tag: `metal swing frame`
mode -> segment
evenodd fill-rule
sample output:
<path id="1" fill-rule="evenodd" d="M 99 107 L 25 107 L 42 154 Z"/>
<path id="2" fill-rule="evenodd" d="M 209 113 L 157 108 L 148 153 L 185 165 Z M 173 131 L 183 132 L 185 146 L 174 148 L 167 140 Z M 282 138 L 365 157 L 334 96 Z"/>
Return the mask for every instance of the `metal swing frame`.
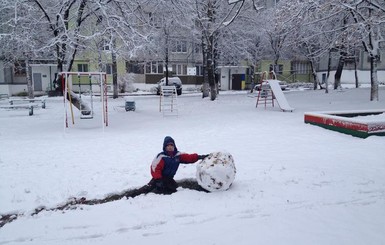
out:
<path id="1" fill-rule="evenodd" d="M 79 99 L 81 99 L 80 78 L 82 76 L 88 76 L 90 84 L 91 90 L 91 117 L 88 117 L 88 119 L 93 118 L 93 95 L 92 84 L 91 80 L 92 76 L 98 76 L 102 106 L 102 124 L 103 128 L 108 125 L 107 87 L 107 76 L 105 72 L 62 72 L 58 74 L 62 79 L 62 84 L 64 91 L 63 97 L 64 105 L 64 122 L 65 128 L 69 128 L 68 117 L 68 106 L 67 104 L 69 100 L 72 120 L 72 124 L 74 124 L 74 117 L 72 107 L 71 95 L 72 89 L 71 91 L 72 83 L 72 77 L 77 75 L 79 80 Z M 85 119 L 86 117 L 81 116 L 82 119 Z M 66 98 L 67 94 L 69 99 L 68 100 Z M 82 111 L 81 105 L 79 110 Z"/>

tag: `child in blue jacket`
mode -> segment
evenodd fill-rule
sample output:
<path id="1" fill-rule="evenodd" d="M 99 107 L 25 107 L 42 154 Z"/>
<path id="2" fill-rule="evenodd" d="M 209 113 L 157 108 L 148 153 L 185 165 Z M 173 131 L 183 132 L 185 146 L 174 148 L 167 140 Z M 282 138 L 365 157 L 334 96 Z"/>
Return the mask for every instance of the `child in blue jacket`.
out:
<path id="1" fill-rule="evenodd" d="M 175 182 L 174 177 L 178 169 L 180 163 L 184 164 L 193 163 L 203 159 L 209 155 L 199 155 L 195 153 L 191 154 L 183 153 L 179 152 L 176 146 L 174 139 L 170 136 L 166 136 L 163 143 L 163 151 L 158 154 L 153 161 L 151 165 L 151 171 L 152 179 L 149 184 L 153 187 L 153 192 L 161 194 L 169 194 L 173 193 L 177 191 L 178 184 Z"/>

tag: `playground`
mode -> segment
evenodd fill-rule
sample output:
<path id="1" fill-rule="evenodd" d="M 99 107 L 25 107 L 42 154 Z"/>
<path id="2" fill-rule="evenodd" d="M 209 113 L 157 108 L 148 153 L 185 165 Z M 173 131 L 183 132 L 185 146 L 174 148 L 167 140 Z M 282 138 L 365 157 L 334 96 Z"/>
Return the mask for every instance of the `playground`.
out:
<path id="1" fill-rule="evenodd" d="M 127 96 L 114 99 L 107 97 L 108 127 L 104 123 L 104 104 L 96 94 L 93 100 L 93 118 L 82 119 L 80 110 L 73 108 L 73 124 L 70 111 L 65 112 L 63 97 L 45 97 L 45 109 L 36 106 L 32 117 L 27 110 L 0 109 L 0 215 L 15 213 L 25 214 L 0 228 L 0 244 L 156 244 L 168 244 L 171 236 L 174 244 L 357 244 L 385 244 L 384 230 L 385 224 L 385 166 L 384 137 L 375 135 L 363 139 L 305 123 L 304 114 L 308 112 L 362 110 L 384 110 L 385 87 L 380 87 L 378 102 L 369 102 L 370 88 L 331 90 L 326 95 L 323 90 L 289 90 L 282 93 L 293 111 L 285 112 L 278 105 L 256 106 L 258 92 L 251 94 L 246 91 L 221 91 L 216 101 L 202 99 L 200 93 L 185 93 L 177 97 L 178 114 L 167 116 L 160 109 L 160 97 L 155 95 Z M 230 152 L 238 169 L 232 187 L 227 191 L 212 193 L 201 192 L 181 187 L 177 193 L 169 196 L 149 194 L 93 205 L 75 205 L 71 209 L 53 210 L 74 199 L 98 200 L 142 186 L 150 180 L 150 165 L 154 157 L 161 151 L 163 139 L 167 135 L 173 136 L 180 151 L 203 154 L 220 151 Z M 196 165 L 182 165 L 174 178 L 178 181 L 196 178 Z M 135 110 L 125 110 L 125 101 L 135 101 Z M 45 207 L 46 211 L 31 215 L 36 209 Z M 9 105 L 8 99 L 1 99 L 0 104 Z M 65 127 L 65 115 L 70 123 Z M 82 95 L 89 101 L 90 95 Z"/>

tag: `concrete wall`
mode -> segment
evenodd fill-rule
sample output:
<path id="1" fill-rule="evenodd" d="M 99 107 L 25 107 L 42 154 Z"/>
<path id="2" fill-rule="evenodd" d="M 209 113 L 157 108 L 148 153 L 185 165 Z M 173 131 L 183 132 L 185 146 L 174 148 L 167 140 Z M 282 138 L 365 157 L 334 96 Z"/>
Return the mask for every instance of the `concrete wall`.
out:
<path id="1" fill-rule="evenodd" d="M 10 95 L 9 89 L 9 85 L 7 84 L 0 84 L 0 94 L 5 94 Z"/>
<path id="2" fill-rule="evenodd" d="M 0 84 L 4 84 L 5 83 L 4 72 L 4 64 L 1 60 L 0 63 Z"/>
<path id="3" fill-rule="evenodd" d="M 46 66 L 40 65 L 38 66 L 32 66 L 32 74 L 34 74 L 39 73 L 41 74 L 42 84 L 42 91 L 46 91 L 53 90 L 52 80 L 53 81 L 55 77 L 55 74 L 57 70 L 56 66 Z M 34 78 L 33 75 L 32 75 L 32 79 Z M 33 83 L 35 82 L 34 80 Z"/>
<path id="4" fill-rule="evenodd" d="M 10 87 L 10 91 L 11 95 L 17 95 L 17 94 L 22 92 L 26 92 L 28 91 L 27 86 L 26 84 L 19 84 L 15 85 L 15 84 L 11 86 Z"/>
<path id="5" fill-rule="evenodd" d="M 341 83 L 344 84 L 355 84 L 355 74 L 354 70 L 343 70 L 341 78 Z M 359 84 L 370 84 L 370 71 L 364 70 L 366 71 L 358 71 L 358 76 Z M 382 70 L 377 72 L 378 82 L 384 84 L 385 84 L 385 71 L 383 70 Z M 331 71 L 329 76 L 328 83 L 333 85 L 334 81 L 335 71 Z M 318 72 L 317 74 L 319 81 L 323 82 L 322 81 L 323 74 L 327 75 L 327 72 Z"/>
<path id="6" fill-rule="evenodd" d="M 27 81 L 26 76 L 15 76 L 10 78 L 6 81 L 5 75 L 4 64 L 0 60 L 0 93 L 11 95 L 15 95 L 21 92 L 27 92 Z M 49 65 L 37 65 L 31 64 L 31 75 L 32 83 L 35 83 L 34 78 L 32 74 L 37 73 L 41 74 L 42 86 L 42 90 L 37 92 L 45 92 L 52 87 L 52 81 L 54 80 L 56 69 L 56 65 L 51 66 Z"/>
<path id="7" fill-rule="evenodd" d="M 14 96 L 22 92 L 27 92 L 27 85 L 21 84 L 0 84 L 0 94 L 6 94 L 9 96 Z"/>
<path id="8" fill-rule="evenodd" d="M 10 69 L 8 68 L 4 68 L 4 64 L 3 61 L 0 61 L 0 94 L 6 94 L 10 96 L 18 94 L 18 93 L 27 91 L 27 85 L 25 84 L 11 84 L 9 83 L 13 81 L 6 81 L 5 72 L 6 72 L 5 69 Z"/>
<path id="9" fill-rule="evenodd" d="M 370 59 L 368 59 L 368 53 L 364 51 L 360 51 L 358 55 L 359 59 L 358 58 L 357 68 L 361 70 L 370 70 Z M 325 54 L 325 55 L 321 57 L 317 68 L 318 71 L 327 71 L 328 67 L 329 54 Z M 339 53 L 333 53 L 335 52 L 331 53 L 331 62 L 330 66 L 332 70 L 338 69 L 337 68 L 339 61 Z M 384 70 L 385 68 L 385 51 L 381 51 L 380 54 L 381 60 L 377 65 L 378 69 Z M 354 64 L 351 60 L 351 62 L 345 62 L 344 67 L 345 70 L 348 66 L 350 69 L 354 69 Z"/>

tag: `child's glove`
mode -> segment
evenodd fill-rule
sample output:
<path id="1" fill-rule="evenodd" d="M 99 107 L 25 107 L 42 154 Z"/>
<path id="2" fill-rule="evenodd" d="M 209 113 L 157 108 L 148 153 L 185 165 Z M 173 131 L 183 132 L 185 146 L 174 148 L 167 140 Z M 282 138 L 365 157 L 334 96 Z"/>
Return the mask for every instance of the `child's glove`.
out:
<path id="1" fill-rule="evenodd" d="M 204 155 L 198 155 L 198 160 L 202 160 L 210 155 L 208 154 Z"/>

